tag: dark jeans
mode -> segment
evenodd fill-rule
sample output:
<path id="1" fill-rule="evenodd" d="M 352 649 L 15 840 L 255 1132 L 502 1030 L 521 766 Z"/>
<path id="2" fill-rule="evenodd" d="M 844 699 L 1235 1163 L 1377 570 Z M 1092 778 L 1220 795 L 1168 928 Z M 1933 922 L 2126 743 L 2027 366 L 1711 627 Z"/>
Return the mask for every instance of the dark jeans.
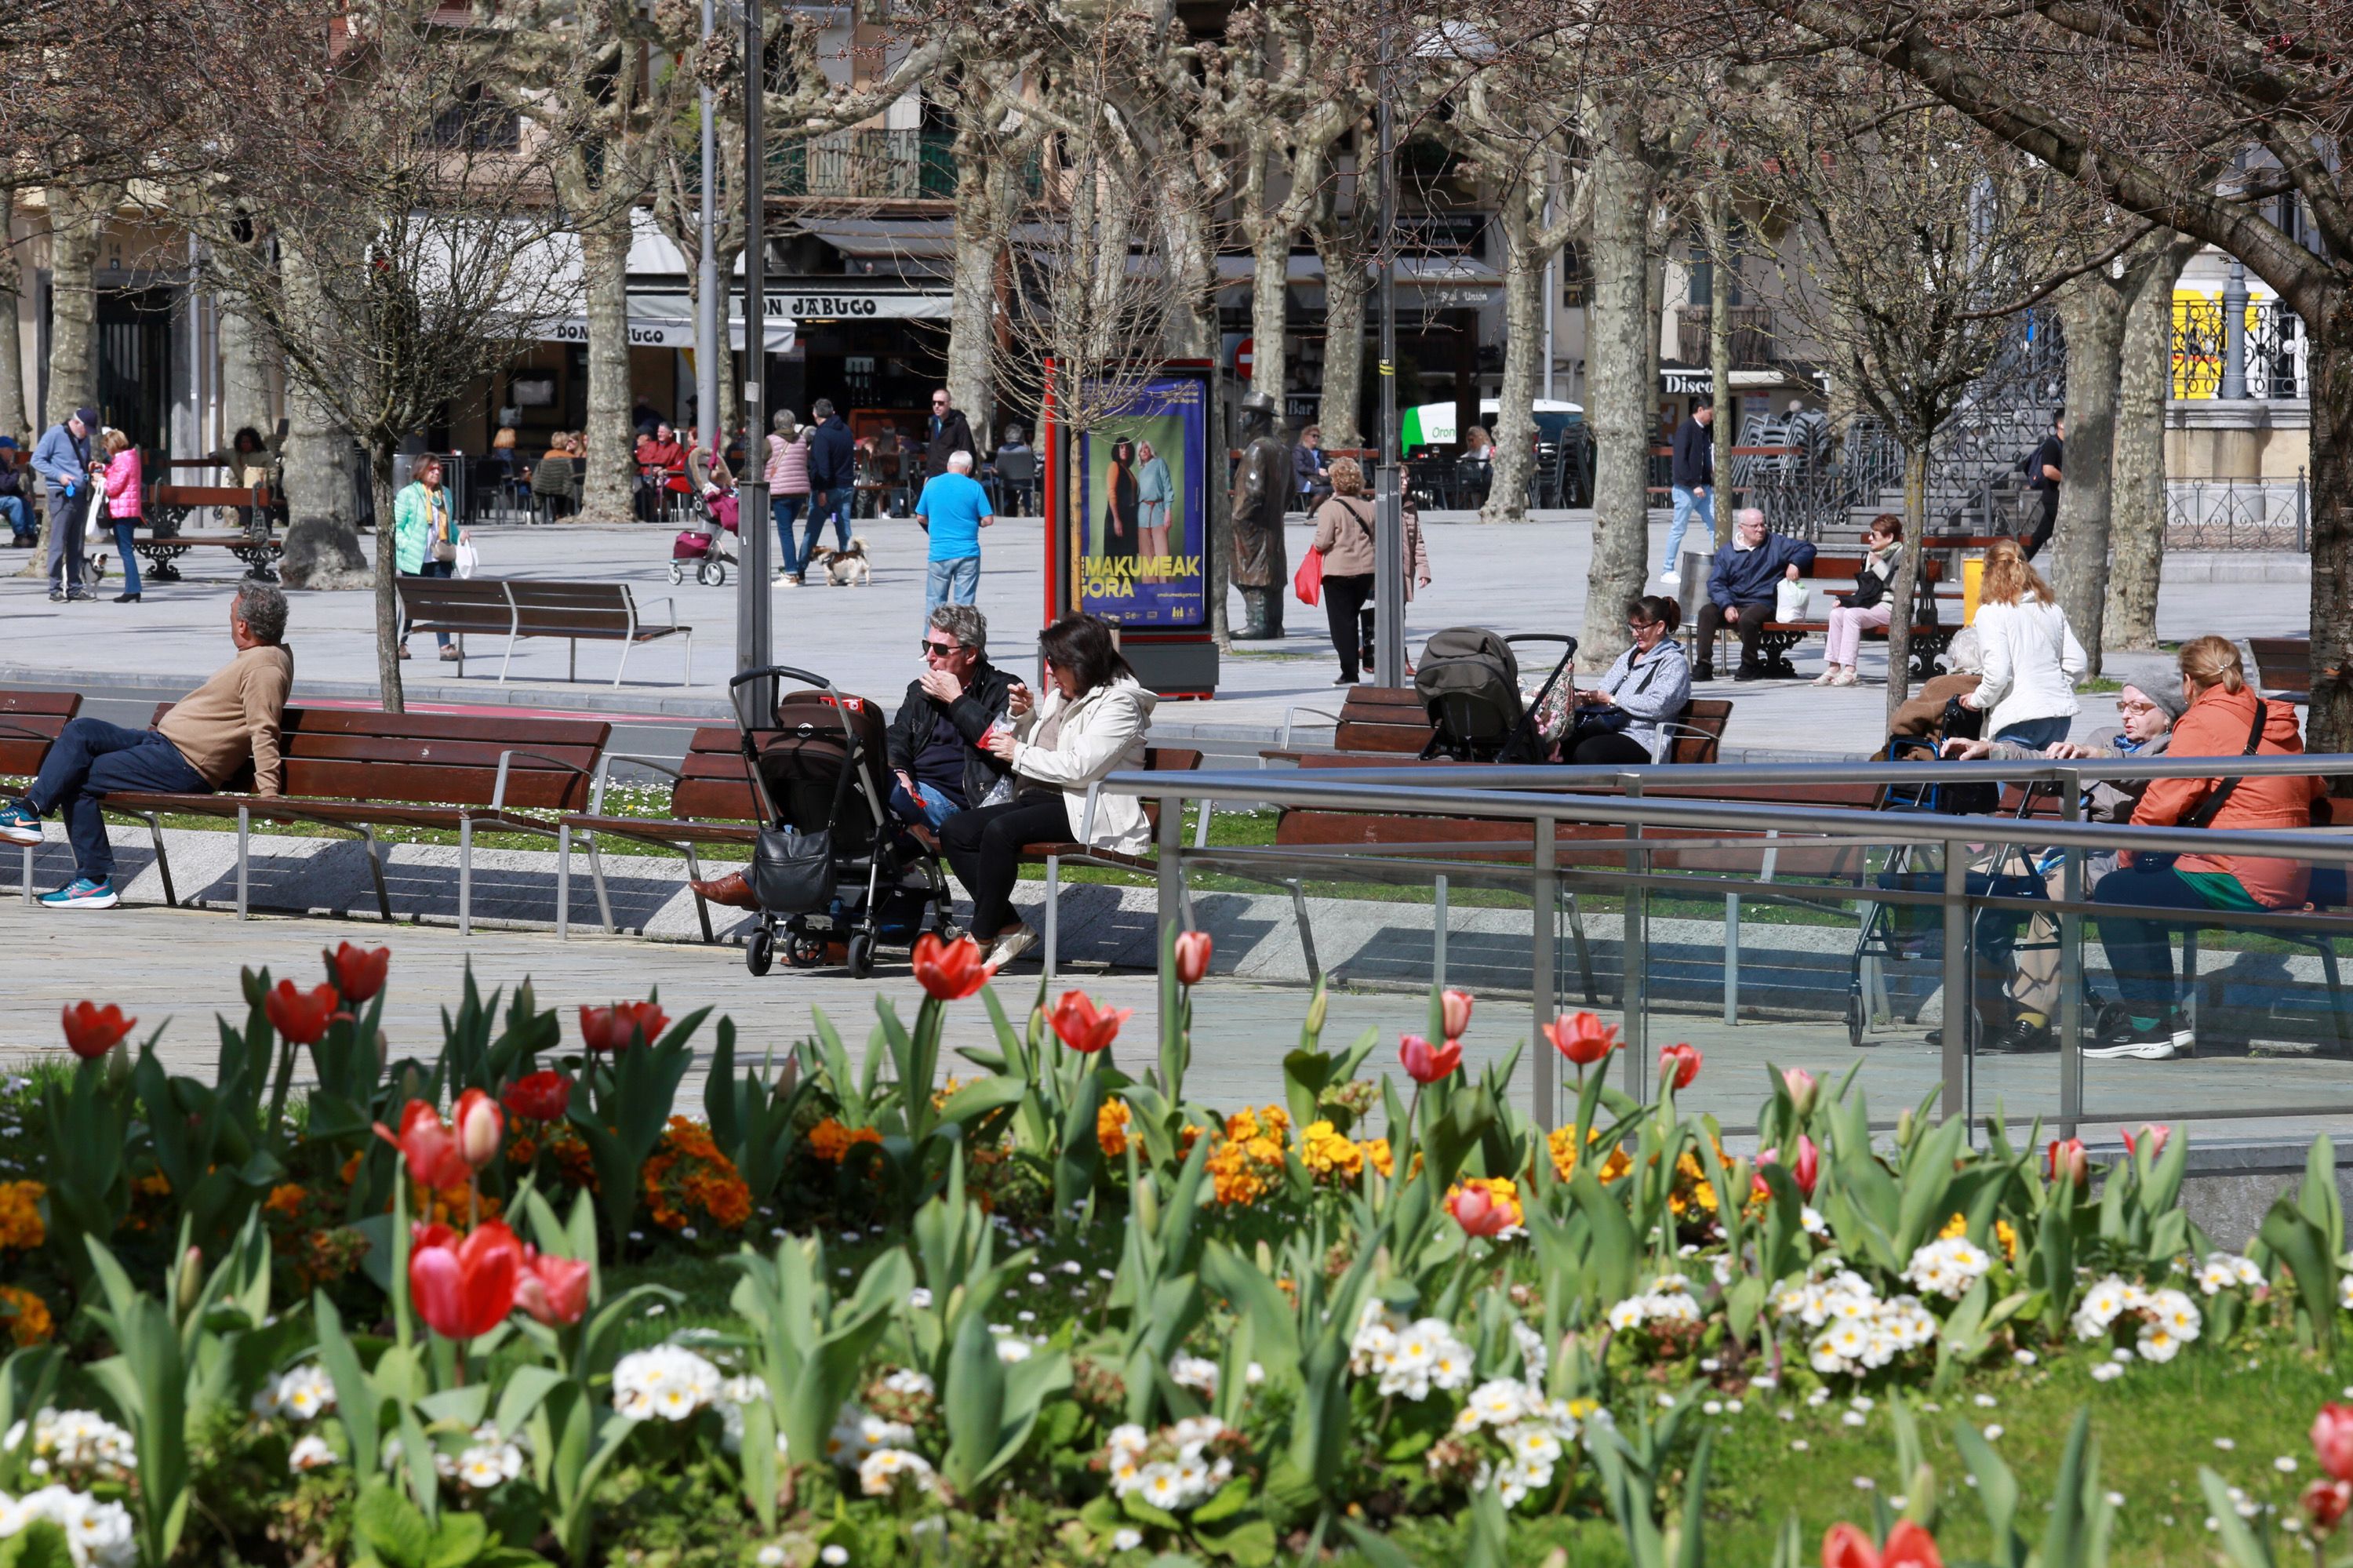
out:
<path id="1" fill-rule="evenodd" d="M 54 490 L 50 491 L 49 524 L 47 556 L 47 572 L 52 591 L 83 586 L 85 570 L 83 535 L 91 489 L 85 484 L 69 499 Z"/>
<path id="2" fill-rule="evenodd" d="M 1770 602 L 1741 605 L 1727 612 L 1711 599 L 1701 608 L 1697 619 L 1696 664 L 1702 668 L 1712 668 L 1714 645 L 1716 637 L 1729 627 L 1736 629 L 1741 646 L 1741 669 L 1750 671 L 1758 669 L 1758 639 L 1764 623 L 1770 619 L 1775 606 Z"/>
<path id="3" fill-rule="evenodd" d="M 1971 943 L 1975 955 L 1972 1005 L 1989 1031 L 2010 1023 L 2013 1012 L 2009 986 L 2019 963 L 2016 957 L 2021 930 L 2031 916 L 2010 910 L 1981 909 L 1972 912 Z M 1887 906 L 1888 929 L 1894 938 L 1919 944 L 1912 956 L 1925 961 L 1940 960 L 1945 948 L 1942 910 L 1931 906 L 1900 905 Z M 1965 891 L 1969 897 L 2049 898 L 2045 878 L 2031 872 L 1995 873 L 1973 868 L 1965 874 Z M 1942 892 L 1946 879 L 1941 869 L 1882 874 L 1876 881 L 1884 888 L 1933 894 Z"/>
<path id="4" fill-rule="evenodd" d="M 112 531 L 120 562 L 124 593 L 138 596 L 142 591 L 134 545 L 133 531 L 139 521 L 135 518 L 126 518 L 113 522 Z"/>
<path id="5" fill-rule="evenodd" d="M 455 563 L 427 558 L 417 572 L 405 572 L 401 575 L 423 577 L 450 578 L 454 576 Z M 399 631 L 398 641 L 405 645 L 409 636 L 410 620 L 404 616 Z M 452 639 L 450 633 L 436 633 L 438 646 L 445 648 L 451 646 Z"/>
<path id="6" fill-rule="evenodd" d="M 1576 739 L 1572 731 L 1572 744 L 1564 757 L 1564 762 L 1582 766 L 1648 766 L 1653 761 L 1649 747 L 1624 732 L 1601 731 Z"/>
<path id="7" fill-rule="evenodd" d="M 802 568 L 800 556 L 797 551 L 796 520 L 802 510 L 809 505 L 812 497 L 807 493 L 786 494 L 773 494 L 770 501 L 772 518 L 779 538 L 782 557 L 778 567 L 786 576 L 799 577 Z"/>
<path id="8" fill-rule="evenodd" d="M 41 817 L 61 812 L 75 852 L 79 874 L 97 883 L 111 878 L 113 860 L 97 796 L 114 790 L 211 794 L 212 787 L 164 736 L 153 730 L 136 730 L 82 716 L 69 722 L 49 751 L 25 801 Z"/>
<path id="9" fill-rule="evenodd" d="M 943 849 L 956 877 L 974 899 L 975 910 L 970 930 L 985 944 L 1018 920 L 1009 898 L 1018 877 L 1020 853 L 1026 843 L 1068 842 L 1072 830 L 1062 796 L 1054 793 L 1022 797 L 1008 802 L 965 810 L 949 817 L 939 832 Z"/>
<path id="10" fill-rule="evenodd" d="M 1375 578 L 1372 574 L 1325 576 L 1323 579 L 1323 601 L 1331 635 L 1338 657 L 1342 679 L 1354 683 L 1359 676 L 1360 653 L 1366 636 L 1362 613 L 1374 590 Z"/>
<path id="11" fill-rule="evenodd" d="M 2179 1000 L 2171 945 L 2172 931 L 2196 925 L 2104 914 L 2098 919 L 2101 941 L 2128 1011 L 2136 1019 L 2161 1019 L 2176 1011 Z M 2147 906 L 2207 913 L 2223 907 L 2170 867 L 2153 869 L 2127 866 L 2101 878 L 2089 895 L 2093 904 Z"/>
<path id="12" fill-rule="evenodd" d="M 846 550 L 850 543 L 850 508 L 854 492 L 849 486 L 811 492 L 811 505 L 806 518 L 805 533 L 799 558 L 803 571 L 821 539 L 827 519 L 830 517 L 834 525 L 838 547 Z"/>

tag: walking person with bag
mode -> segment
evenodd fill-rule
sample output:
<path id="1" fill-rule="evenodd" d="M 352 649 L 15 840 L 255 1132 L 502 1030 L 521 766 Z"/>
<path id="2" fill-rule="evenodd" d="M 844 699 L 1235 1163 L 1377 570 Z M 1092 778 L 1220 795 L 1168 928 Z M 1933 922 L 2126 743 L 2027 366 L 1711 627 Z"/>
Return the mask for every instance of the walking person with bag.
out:
<path id="1" fill-rule="evenodd" d="M 807 429 L 798 425 L 792 409 L 779 409 L 772 418 L 773 431 L 765 438 L 767 455 L 764 475 L 770 489 L 772 518 L 780 541 L 781 559 L 775 581 L 777 586 L 801 586 L 804 566 L 798 550 L 796 523 L 800 514 L 812 508 L 813 497 Z"/>
<path id="2" fill-rule="evenodd" d="M 2171 729 L 2167 756 L 2227 758 L 2302 754 L 2306 748 L 2293 706 L 2263 701 L 2247 687 L 2240 650 L 2224 637 L 2208 635 L 2183 645 L 2178 659 L 2187 708 Z M 2298 908 L 2308 898 L 2310 865 L 2297 859 L 2193 854 L 2152 856 L 2135 853 L 2091 890 L 2093 904 L 2200 912 Z M 2194 1054 L 2194 1032 L 2182 1012 L 2170 945 L 2173 922 L 2127 915 L 2120 909 L 2097 919 L 2101 940 L 2131 1019 L 2132 1033 L 2119 1043 L 2084 1049 L 2084 1056 L 2159 1061 Z M 2327 784 L 2319 776 L 2224 777 L 2210 779 L 2165 779 L 2150 781 L 2130 820 L 2137 825 L 2259 831 L 2307 828 Z"/>
<path id="3" fill-rule="evenodd" d="M 1333 459 L 1328 471 L 1334 493 L 1315 512 L 1316 532 L 1309 548 L 1320 559 L 1323 604 L 1340 667 L 1335 685 L 1357 684 L 1360 660 L 1368 672 L 1374 638 L 1372 601 L 1377 565 L 1374 507 L 1365 496 L 1362 468 L 1355 459 Z M 1415 511 L 1408 508 L 1402 514 L 1408 566 L 1407 596 L 1409 601 L 1415 584 L 1426 588 L 1431 583 L 1430 561 Z"/>
<path id="4" fill-rule="evenodd" d="M 427 457 L 419 463 L 411 482 L 397 493 L 395 503 L 396 568 L 403 576 L 447 578 L 455 576 L 459 545 L 467 540 L 454 518 L 449 492 L 442 483 L 443 469 L 439 459 Z M 436 633 L 441 660 L 456 662 L 460 657 L 449 633 Z M 404 617 L 399 634 L 398 658 L 410 658 L 407 639 L 410 622 Z"/>
<path id="5" fill-rule="evenodd" d="M 102 437 L 106 459 L 101 482 L 125 589 L 113 602 L 136 604 L 142 601 L 142 588 L 134 549 L 134 530 L 142 521 L 142 465 L 141 452 L 120 429 L 106 428 Z"/>

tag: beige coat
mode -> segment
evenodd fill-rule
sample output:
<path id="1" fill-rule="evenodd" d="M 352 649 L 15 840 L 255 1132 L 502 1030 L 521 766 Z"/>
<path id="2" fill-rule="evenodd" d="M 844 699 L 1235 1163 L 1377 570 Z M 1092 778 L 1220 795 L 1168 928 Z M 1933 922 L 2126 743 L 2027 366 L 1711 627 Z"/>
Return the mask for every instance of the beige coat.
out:
<path id="1" fill-rule="evenodd" d="M 1335 496 L 1323 503 L 1314 514 L 1316 531 L 1311 547 L 1324 555 L 1324 572 L 1330 576 L 1373 575 L 1378 567 L 1374 540 L 1374 507 L 1368 498 Z M 1402 511 L 1408 562 L 1405 585 L 1408 600 L 1412 599 L 1417 580 L 1432 575 L 1416 509 L 1408 503 Z"/>
<path id="2" fill-rule="evenodd" d="M 1068 703 L 1050 683 L 1039 702 L 1015 722 L 1018 745 L 1011 761 L 1012 771 L 1023 778 L 1055 787 L 1062 793 L 1073 839 L 1083 829 L 1088 789 L 1113 771 L 1142 769 L 1145 766 L 1149 717 L 1157 697 L 1124 674 Z M 1150 843 L 1150 829 L 1140 798 L 1106 792 L 1098 797 L 1089 847 L 1131 854 L 1141 853 Z M 1029 741 L 1041 723 L 1060 715 L 1055 747 L 1050 751 Z"/>

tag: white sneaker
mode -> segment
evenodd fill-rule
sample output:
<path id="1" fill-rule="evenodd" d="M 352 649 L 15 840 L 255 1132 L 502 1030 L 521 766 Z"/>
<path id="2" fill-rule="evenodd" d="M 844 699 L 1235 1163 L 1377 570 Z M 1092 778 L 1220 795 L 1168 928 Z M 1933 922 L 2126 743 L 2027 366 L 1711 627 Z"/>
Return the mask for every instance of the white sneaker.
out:
<path id="1" fill-rule="evenodd" d="M 1659 578 L 1662 583 L 1669 585 L 1678 585 L 1681 580 L 1679 573 L 1672 568 L 1662 572 Z"/>
<path id="2" fill-rule="evenodd" d="M 989 965 L 1000 969 L 1028 950 L 1037 940 L 1037 932 L 1025 924 L 999 937 L 993 945 L 988 959 Z"/>
<path id="3" fill-rule="evenodd" d="M 2169 1060 L 2193 1053 L 2179 1041 L 2188 1031 L 2176 1031 L 2170 1037 L 2133 1039 L 2116 1043 L 2083 1048 L 2081 1054 L 2084 1057 L 2103 1060 L 2127 1059 L 2158 1062 Z"/>

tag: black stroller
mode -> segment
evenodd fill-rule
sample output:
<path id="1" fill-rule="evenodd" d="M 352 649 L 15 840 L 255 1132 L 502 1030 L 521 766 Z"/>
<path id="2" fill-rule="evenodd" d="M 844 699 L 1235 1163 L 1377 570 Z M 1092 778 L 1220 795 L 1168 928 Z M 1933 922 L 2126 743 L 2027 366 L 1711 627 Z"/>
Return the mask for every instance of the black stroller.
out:
<path id="1" fill-rule="evenodd" d="M 746 879 L 761 907 L 746 951 L 746 966 L 754 976 L 769 972 L 781 936 L 786 961 L 798 968 L 822 964 L 828 943 L 843 942 L 849 973 L 861 978 L 871 973 L 877 944 L 910 948 L 923 927 L 927 906 L 944 941 L 956 936 L 949 883 L 936 856 L 892 821 L 887 807 L 890 780 L 883 715 L 871 700 L 840 693 L 819 674 L 775 665 L 739 673 L 730 683 L 744 756 L 764 820 Z M 766 724 L 753 714 L 758 686 L 785 682 L 810 689 L 778 693 Z"/>
<path id="2" fill-rule="evenodd" d="M 1483 628 L 1441 630 L 1429 639 L 1415 674 L 1415 689 L 1431 720 L 1434 734 L 1420 756 L 1465 761 L 1532 764 L 1544 760 L 1535 715 L 1565 675 L 1578 646 L 1576 638 L 1555 634 L 1500 635 Z M 1562 643 L 1565 652 L 1531 705 L 1524 702 L 1519 684 L 1519 666 L 1512 646 L 1523 642 Z"/>

